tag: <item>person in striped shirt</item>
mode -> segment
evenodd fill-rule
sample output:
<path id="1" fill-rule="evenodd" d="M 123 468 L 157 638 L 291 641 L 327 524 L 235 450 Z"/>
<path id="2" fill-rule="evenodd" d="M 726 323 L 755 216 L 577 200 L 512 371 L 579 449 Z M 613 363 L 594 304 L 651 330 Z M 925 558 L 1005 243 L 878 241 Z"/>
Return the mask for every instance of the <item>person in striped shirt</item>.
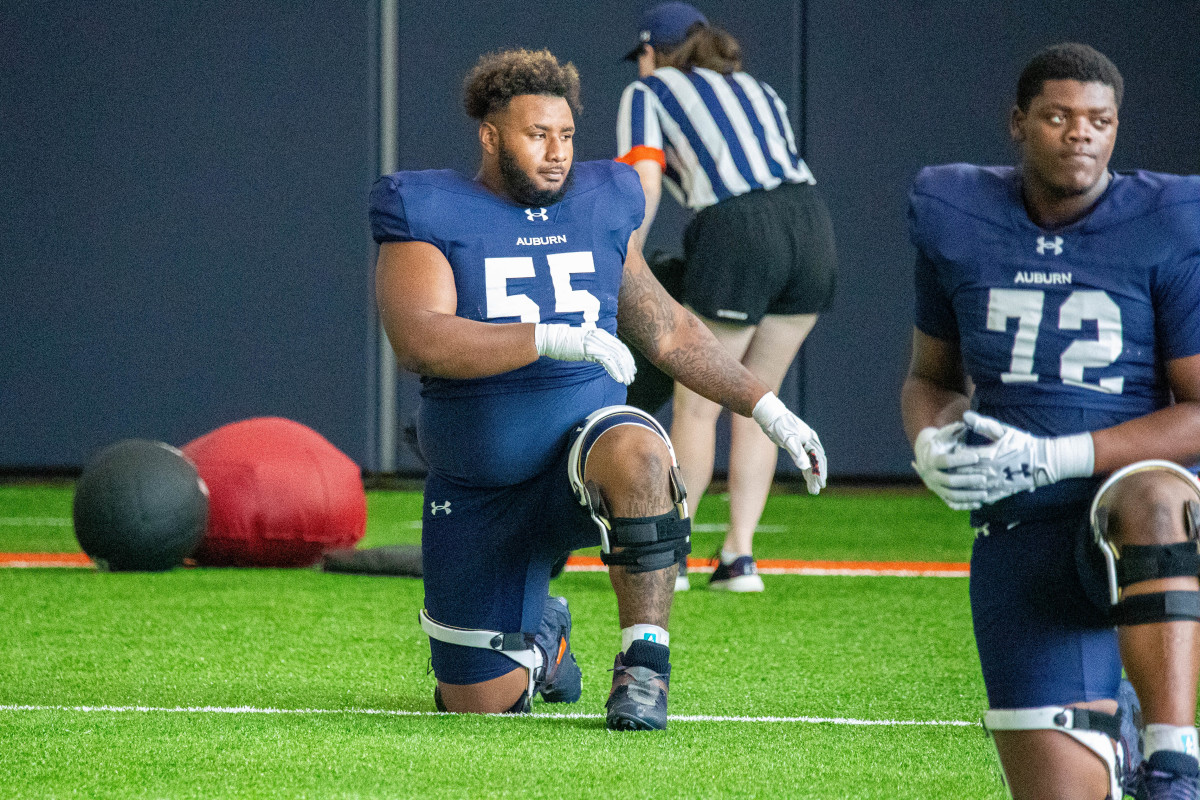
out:
<path id="1" fill-rule="evenodd" d="M 639 175 L 646 198 L 646 214 L 638 235 L 643 243 L 653 222 L 664 184 L 678 202 L 696 213 L 685 231 L 682 301 L 703 320 L 720 342 L 758 378 L 778 392 L 788 369 L 820 313 L 828 309 L 832 300 L 836 257 L 831 221 L 808 166 L 798 153 L 785 104 L 770 86 L 742 71 L 739 42 L 686 2 L 667 2 L 651 8 L 642 16 L 639 43 L 625 58 L 637 63 L 639 78 L 624 89 L 617 117 L 618 161 L 632 165 Z M 732 419 L 729 463 L 730 525 L 709 588 L 736 591 L 763 591 L 752 553 L 752 539 L 773 480 L 776 461 L 775 448 L 756 426 Z M 671 433 L 685 482 L 694 498 L 702 496 L 712 477 L 719 406 L 676 382 Z M 689 588 L 683 563 L 676 590 Z"/>

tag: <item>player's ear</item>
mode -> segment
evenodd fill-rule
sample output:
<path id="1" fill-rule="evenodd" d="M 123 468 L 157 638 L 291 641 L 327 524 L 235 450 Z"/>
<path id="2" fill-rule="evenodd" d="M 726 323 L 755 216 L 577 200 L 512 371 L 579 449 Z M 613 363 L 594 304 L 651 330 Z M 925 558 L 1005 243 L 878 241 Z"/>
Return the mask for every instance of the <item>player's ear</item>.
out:
<path id="1" fill-rule="evenodd" d="M 484 121 L 480 123 L 479 132 L 479 138 L 481 145 L 485 152 L 494 155 L 499 151 L 499 132 L 495 125 L 488 121 Z"/>
<path id="2" fill-rule="evenodd" d="M 1027 113 L 1021 110 L 1018 106 L 1014 105 L 1011 112 L 1009 121 L 1010 129 L 1010 136 L 1014 142 L 1021 143 L 1025 141 L 1024 122 L 1027 118 Z"/>

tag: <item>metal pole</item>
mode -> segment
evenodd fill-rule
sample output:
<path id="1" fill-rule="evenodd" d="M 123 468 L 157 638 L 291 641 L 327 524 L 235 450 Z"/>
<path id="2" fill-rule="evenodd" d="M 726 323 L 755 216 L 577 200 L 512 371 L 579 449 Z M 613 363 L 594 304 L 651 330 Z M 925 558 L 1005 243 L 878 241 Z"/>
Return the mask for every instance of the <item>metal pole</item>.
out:
<path id="1" fill-rule="evenodd" d="M 398 170 L 398 85 L 399 81 L 398 50 L 399 17 L 398 0 L 380 0 L 380 35 L 379 83 L 380 157 L 379 168 L 380 174 L 387 174 Z M 397 446 L 397 368 L 395 357 L 385 331 L 379 325 L 379 462 L 382 473 L 396 472 Z"/>

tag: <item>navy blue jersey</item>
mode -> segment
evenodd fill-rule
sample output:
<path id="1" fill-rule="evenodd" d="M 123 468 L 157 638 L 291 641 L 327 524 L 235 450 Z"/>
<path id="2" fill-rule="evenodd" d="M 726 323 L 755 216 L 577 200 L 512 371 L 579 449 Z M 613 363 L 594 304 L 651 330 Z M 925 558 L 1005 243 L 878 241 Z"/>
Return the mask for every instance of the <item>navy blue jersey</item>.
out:
<path id="1" fill-rule="evenodd" d="M 451 171 L 398 172 L 380 178 L 371 191 L 370 218 L 376 242 L 426 242 L 438 248 L 450 263 L 457 293 L 457 316 L 490 323 L 532 322 L 559 323 L 616 331 L 617 301 L 629 238 L 644 219 L 644 198 L 637 174 L 630 166 L 609 161 L 575 163 L 572 184 L 560 202 L 547 208 L 527 208 L 498 197 L 479 183 Z M 573 425 L 593 410 L 593 398 L 603 395 L 611 402 L 623 402 L 623 389 L 598 364 L 542 358 L 532 364 L 500 375 L 462 380 L 427 377 L 422 378 L 422 422 L 435 428 L 419 427 L 422 451 L 432 467 L 453 480 L 472 485 L 507 485 L 528 479 L 554 458 L 553 447 L 565 439 Z M 599 390 L 587 386 L 600 381 Z"/>
<path id="2" fill-rule="evenodd" d="M 980 412 L 1040 435 L 1055 436 L 1102 429 L 1149 413 L 1170 403 L 1165 361 L 1200 353 L 1200 179 L 1144 172 L 1117 175 L 1089 215 L 1055 231 L 1040 228 L 1030 220 L 1022 201 L 1020 172 L 1008 167 L 986 168 L 958 164 L 926 168 L 918 175 L 910 195 L 910 233 L 918 251 L 916 271 L 916 326 L 925 334 L 959 344 Z M 1091 490 L 1091 480 L 1067 481 L 996 504 L 996 512 L 1018 514 L 1084 498 Z"/>

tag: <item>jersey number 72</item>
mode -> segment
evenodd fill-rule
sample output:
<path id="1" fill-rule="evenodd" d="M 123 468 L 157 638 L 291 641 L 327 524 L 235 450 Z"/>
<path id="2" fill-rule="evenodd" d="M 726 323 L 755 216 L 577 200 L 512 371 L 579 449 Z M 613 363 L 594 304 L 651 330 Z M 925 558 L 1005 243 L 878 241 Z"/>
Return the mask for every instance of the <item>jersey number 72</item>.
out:
<path id="1" fill-rule="evenodd" d="M 1122 394 L 1124 377 L 1114 376 L 1102 378 L 1095 383 L 1084 381 L 1084 368 L 1104 368 L 1115 362 L 1123 350 L 1121 313 L 1119 307 L 1104 290 L 1077 290 L 1071 292 L 1058 311 L 1058 330 L 1082 330 L 1083 320 L 1094 320 L 1097 325 L 1097 339 L 1076 339 L 1063 352 L 1060 358 L 1059 376 L 1064 384 L 1110 394 Z M 1016 318 L 1018 322 L 1012 348 L 1010 368 L 1000 376 L 1004 383 L 1038 382 L 1040 376 L 1034 371 L 1034 357 L 1045 304 L 1045 292 L 1040 290 L 992 288 L 989 294 L 987 314 L 987 328 L 992 331 L 1007 332 L 1009 319 Z"/>

